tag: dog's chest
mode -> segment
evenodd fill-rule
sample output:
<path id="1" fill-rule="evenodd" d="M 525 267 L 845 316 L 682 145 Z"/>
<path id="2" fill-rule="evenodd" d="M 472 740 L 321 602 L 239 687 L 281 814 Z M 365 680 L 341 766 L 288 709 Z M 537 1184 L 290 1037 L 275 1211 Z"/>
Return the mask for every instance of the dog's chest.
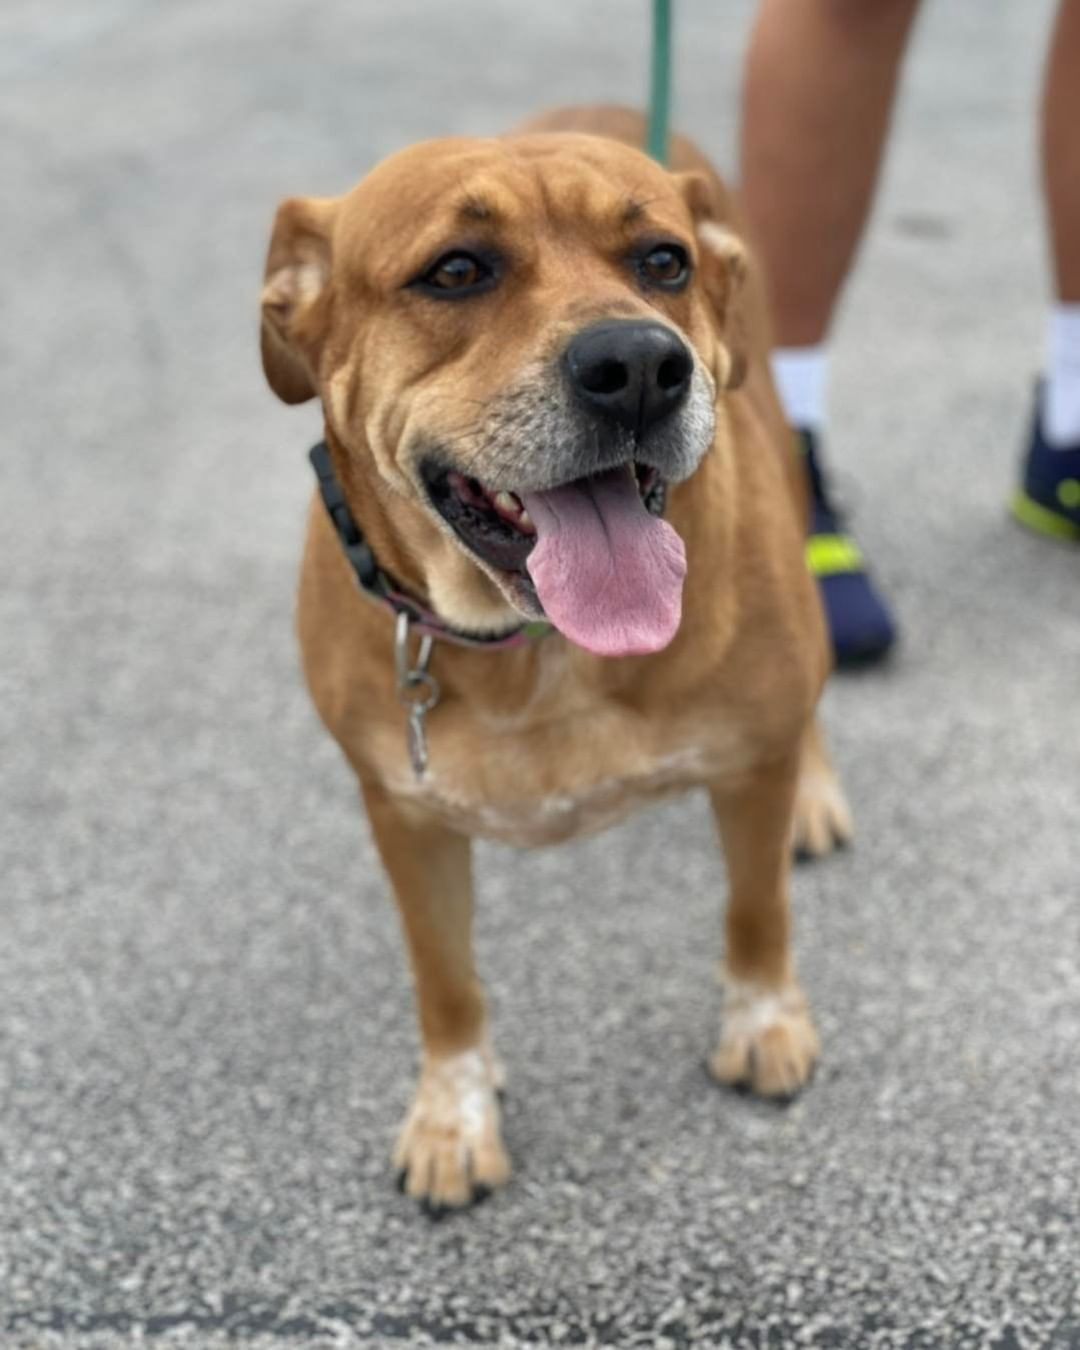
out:
<path id="1" fill-rule="evenodd" d="M 429 764 L 422 776 L 415 773 L 405 757 L 403 743 L 395 760 L 390 785 L 395 793 L 412 800 L 468 833 L 522 846 L 554 843 L 604 829 L 650 801 L 712 781 L 737 771 L 745 763 L 746 746 L 737 728 L 698 716 L 650 718 L 602 703 L 547 720 L 482 717 L 442 720 L 433 712 L 428 730 Z"/>

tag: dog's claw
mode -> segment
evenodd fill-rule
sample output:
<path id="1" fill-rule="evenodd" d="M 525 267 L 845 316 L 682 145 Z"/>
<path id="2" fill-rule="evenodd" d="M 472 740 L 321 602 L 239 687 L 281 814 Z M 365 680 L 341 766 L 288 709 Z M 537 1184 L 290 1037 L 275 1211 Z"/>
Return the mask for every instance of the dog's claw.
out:
<path id="1" fill-rule="evenodd" d="M 461 1204 L 455 1204 L 434 1200 L 428 1195 L 421 1196 L 418 1202 L 420 1211 L 430 1223 L 440 1223 L 449 1216 L 483 1204 L 494 1194 L 493 1188 L 485 1183 L 480 1182 L 473 1185 L 467 1199 Z M 399 1193 L 408 1194 L 408 1169 L 399 1169 L 395 1177 L 395 1185 Z"/>

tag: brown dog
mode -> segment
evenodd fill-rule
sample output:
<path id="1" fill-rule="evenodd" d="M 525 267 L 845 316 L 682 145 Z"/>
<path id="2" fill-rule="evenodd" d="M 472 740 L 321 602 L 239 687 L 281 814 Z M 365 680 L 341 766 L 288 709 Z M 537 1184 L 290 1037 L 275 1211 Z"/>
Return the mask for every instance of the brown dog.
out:
<path id="1" fill-rule="evenodd" d="M 677 139 L 670 173 L 640 153 L 641 119 L 617 110 L 570 110 L 503 139 L 432 141 L 391 157 L 340 200 L 289 199 L 277 212 L 263 289 L 263 363 L 271 388 L 288 403 L 321 397 L 327 431 L 300 582 L 299 629 L 306 674 L 317 709 L 357 774 L 378 848 L 397 897 L 415 975 L 424 1053 L 419 1085 L 395 1152 L 412 1196 L 452 1207 L 509 1178 L 496 1093 L 501 1082 L 471 955 L 471 835 L 531 846 L 598 829 L 663 793 L 708 788 L 726 853 L 730 884 L 722 1035 L 710 1062 L 716 1078 L 770 1095 L 790 1094 L 808 1080 L 819 1045 L 794 973 L 789 941 L 788 877 L 792 844 L 821 853 L 850 833 L 848 813 L 812 721 L 829 663 L 822 614 L 805 562 L 788 437 L 768 374 L 764 311 L 754 267 L 732 229 L 728 194 L 692 145 Z M 540 619 L 555 625 L 546 637 L 522 629 Z"/>

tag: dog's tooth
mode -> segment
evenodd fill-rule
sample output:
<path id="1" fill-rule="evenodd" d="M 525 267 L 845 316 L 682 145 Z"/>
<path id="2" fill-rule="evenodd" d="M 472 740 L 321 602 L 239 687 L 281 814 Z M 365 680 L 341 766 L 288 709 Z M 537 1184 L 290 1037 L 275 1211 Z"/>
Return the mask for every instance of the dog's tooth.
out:
<path id="1" fill-rule="evenodd" d="M 494 503 L 497 508 L 509 514 L 516 514 L 520 509 L 520 504 L 517 500 L 511 493 L 504 491 L 500 491 L 493 498 Z"/>
<path id="2" fill-rule="evenodd" d="M 520 508 L 519 517 L 520 523 L 527 526 L 532 526 L 531 518 L 526 510 L 522 507 Z"/>

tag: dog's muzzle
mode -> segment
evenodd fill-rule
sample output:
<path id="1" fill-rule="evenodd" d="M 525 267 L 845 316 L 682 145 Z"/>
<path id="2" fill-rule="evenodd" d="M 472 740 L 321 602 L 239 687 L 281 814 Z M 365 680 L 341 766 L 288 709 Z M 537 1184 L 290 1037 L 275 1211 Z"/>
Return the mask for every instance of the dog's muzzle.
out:
<path id="1" fill-rule="evenodd" d="M 468 550 L 493 573 L 510 601 L 530 617 L 544 615 L 581 646 L 603 655 L 656 652 L 670 641 L 680 621 L 685 556 L 681 540 L 663 520 L 668 483 L 682 481 L 694 471 L 713 440 L 714 424 L 713 385 L 694 353 L 676 329 L 652 320 L 599 321 L 575 334 L 554 362 L 492 403 L 478 427 L 451 448 L 429 452 L 420 462 L 421 478 L 431 504 Z"/>

